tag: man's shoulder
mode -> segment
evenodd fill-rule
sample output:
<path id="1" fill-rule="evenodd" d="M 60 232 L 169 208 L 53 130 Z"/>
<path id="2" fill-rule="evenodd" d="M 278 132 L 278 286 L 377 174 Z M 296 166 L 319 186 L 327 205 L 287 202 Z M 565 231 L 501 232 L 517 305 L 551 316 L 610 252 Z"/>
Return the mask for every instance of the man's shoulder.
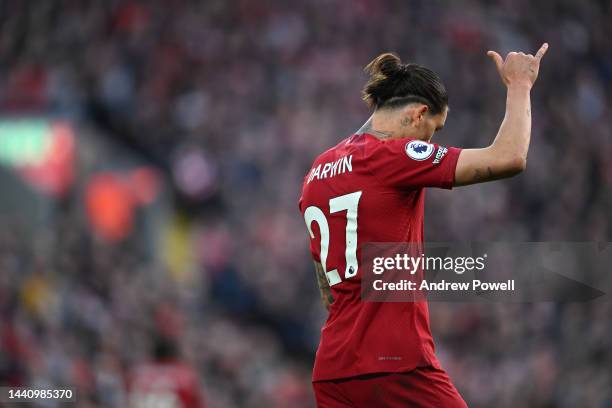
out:
<path id="1" fill-rule="evenodd" d="M 321 180 L 330 180 L 340 175 L 353 173 L 356 164 L 362 159 L 365 140 L 364 135 L 355 134 L 342 140 L 337 144 L 317 156 L 304 180 L 304 185 L 309 185 L 312 181 Z"/>
<path id="2" fill-rule="evenodd" d="M 331 147 L 319 154 L 315 160 L 315 162 L 323 160 L 331 156 L 353 149 L 357 147 L 364 142 L 364 135 L 354 134 L 341 140 L 335 145 Z"/>

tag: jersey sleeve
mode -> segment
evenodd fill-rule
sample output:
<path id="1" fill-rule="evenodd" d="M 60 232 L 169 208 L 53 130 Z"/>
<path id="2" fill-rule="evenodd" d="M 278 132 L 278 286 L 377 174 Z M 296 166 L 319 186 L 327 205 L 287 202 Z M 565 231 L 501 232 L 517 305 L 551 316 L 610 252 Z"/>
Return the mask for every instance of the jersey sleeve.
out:
<path id="1" fill-rule="evenodd" d="M 402 139 L 393 139 L 395 140 L 380 141 L 372 145 L 367 153 L 367 164 L 369 169 L 381 184 L 391 187 L 402 188 L 413 188 L 434 187 L 451 189 L 454 183 L 454 177 L 458 159 L 461 149 L 452 147 L 446 147 L 433 143 L 429 143 L 418 140 Z"/>

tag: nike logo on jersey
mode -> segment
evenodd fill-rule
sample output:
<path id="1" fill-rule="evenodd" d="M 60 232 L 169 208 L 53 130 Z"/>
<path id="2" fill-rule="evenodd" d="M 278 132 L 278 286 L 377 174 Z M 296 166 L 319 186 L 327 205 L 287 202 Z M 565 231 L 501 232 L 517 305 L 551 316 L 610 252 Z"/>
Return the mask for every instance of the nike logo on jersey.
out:
<path id="1" fill-rule="evenodd" d="M 312 168 L 308 177 L 307 184 L 316 178 L 318 180 L 334 177 L 334 176 L 348 172 L 352 172 L 352 155 L 344 156 L 333 162 L 328 162 L 320 164 Z"/>

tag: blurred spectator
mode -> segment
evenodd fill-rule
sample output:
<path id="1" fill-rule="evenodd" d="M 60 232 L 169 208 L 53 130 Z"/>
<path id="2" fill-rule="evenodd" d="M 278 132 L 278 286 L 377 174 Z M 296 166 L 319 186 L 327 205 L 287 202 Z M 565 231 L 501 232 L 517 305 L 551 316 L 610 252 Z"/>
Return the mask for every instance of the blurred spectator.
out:
<path id="1" fill-rule="evenodd" d="M 129 406 L 135 408 L 151 408 L 156 407 L 179 408 L 205 408 L 204 400 L 201 394 L 197 371 L 187 363 L 181 361 L 176 342 L 166 335 L 158 335 L 154 342 L 153 361 L 136 367 L 131 375 L 129 383 Z"/>

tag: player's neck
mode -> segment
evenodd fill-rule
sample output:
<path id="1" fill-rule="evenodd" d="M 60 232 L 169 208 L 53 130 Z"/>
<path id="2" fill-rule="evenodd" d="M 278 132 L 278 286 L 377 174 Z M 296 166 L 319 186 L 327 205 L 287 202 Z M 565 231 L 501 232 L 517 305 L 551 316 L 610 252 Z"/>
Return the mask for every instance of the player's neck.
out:
<path id="1" fill-rule="evenodd" d="M 415 135 L 406 134 L 405 129 L 398 129 L 399 126 L 394 126 L 394 119 L 380 116 L 374 113 L 355 134 L 364 134 L 366 133 L 374 136 L 380 139 L 384 139 L 417 138 Z"/>
<path id="2" fill-rule="evenodd" d="M 374 115 L 372 115 L 356 133 L 359 134 L 364 134 L 366 133 L 372 135 L 381 139 L 389 139 L 395 137 L 394 132 L 387 130 L 379 129 L 375 129 L 373 124 L 374 120 Z"/>

